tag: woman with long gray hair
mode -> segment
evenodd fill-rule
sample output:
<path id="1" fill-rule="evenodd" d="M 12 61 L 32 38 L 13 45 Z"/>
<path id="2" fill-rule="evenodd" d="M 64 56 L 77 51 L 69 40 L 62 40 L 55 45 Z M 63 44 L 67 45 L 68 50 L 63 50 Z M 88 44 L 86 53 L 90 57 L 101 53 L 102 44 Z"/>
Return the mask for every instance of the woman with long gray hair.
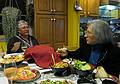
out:
<path id="1" fill-rule="evenodd" d="M 114 45 L 113 44 L 113 33 L 109 26 L 109 24 L 105 21 L 98 19 L 96 20 L 95 20 L 88 22 L 86 32 L 85 30 L 85 35 L 84 35 L 86 42 L 87 45 L 85 47 L 81 47 L 75 51 L 65 51 L 65 50 L 61 53 L 61 51 L 58 51 L 63 49 L 60 49 L 56 51 L 62 55 L 60 56 L 64 58 L 66 57 L 71 58 L 82 60 L 83 60 L 95 66 L 99 66 L 100 65 L 104 67 L 107 72 L 108 73 L 113 75 L 118 76 L 118 75 L 120 71 L 120 66 L 119 68 L 120 62 L 120 49 Z"/>

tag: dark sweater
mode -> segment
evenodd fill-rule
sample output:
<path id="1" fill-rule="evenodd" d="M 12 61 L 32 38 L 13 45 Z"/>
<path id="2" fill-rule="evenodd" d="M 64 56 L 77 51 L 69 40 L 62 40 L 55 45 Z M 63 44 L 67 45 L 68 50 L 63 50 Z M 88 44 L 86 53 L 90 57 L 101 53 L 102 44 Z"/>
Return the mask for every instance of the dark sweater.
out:
<path id="1" fill-rule="evenodd" d="M 7 49 L 7 53 L 16 53 L 23 52 L 22 48 L 21 50 L 21 46 L 23 42 L 24 41 L 22 41 L 18 38 L 16 36 L 12 36 L 14 37 L 10 38 L 9 42 L 8 40 Z M 16 52 L 12 52 L 11 50 L 13 47 L 15 42 L 21 42 L 20 47 Z M 31 39 L 33 47 L 34 46 L 39 44 L 37 40 L 32 36 L 29 36 L 28 39 L 29 41 Z"/>
<path id="2" fill-rule="evenodd" d="M 114 75 L 118 77 L 120 70 L 120 48 L 117 48 L 119 47 L 112 45 L 114 44 L 109 43 L 108 44 L 100 45 L 101 46 L 100 49 L 100 55 L 96 66 L 100 66 L 100 65 L 104 67 L 107 72 L 108 73 Z M 83 60 L 89 63 L 89 59 L 91 52 L 91 47 L 92 47 L 94 46 L 86 45 L 85 46 L 81 46 L 80 48 L 75 51 L 70 52 L 69 50 L 68 52 L 68 56 L 66 57 L 71 58 L 72 58 L 80 60 Z"/>

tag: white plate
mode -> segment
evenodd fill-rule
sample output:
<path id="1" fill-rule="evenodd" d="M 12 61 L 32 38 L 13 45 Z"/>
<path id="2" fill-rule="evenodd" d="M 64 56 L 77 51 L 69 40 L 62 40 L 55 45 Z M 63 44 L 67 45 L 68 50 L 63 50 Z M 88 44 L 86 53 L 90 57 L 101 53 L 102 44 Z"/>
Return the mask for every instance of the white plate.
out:
<path id="1" fill-rule="evenodd" d="M 9 84 L 7 77 L 0 77 L 0 82 L 3 84 Z"/>
<path id="2" fill-rule="evenodd" d="M 69 84 L 77 84 L 77 82 L 69 80 L 70 79 L 58 78 L 52 78 L 49 80 L 54 82 L 57 81 L 65 81 L 65 79 L 68 83 Z M 45 80 L 36 81 L 37 84 L 40 84 L 41 81 L 44 81 L 48 79 L 43 79 Z"/>
<path id="3" fill-rule="evenodd" d="M 41 73 L 52 71 L 52 69 L 43 69 L 39 70 L 40 72 Z"/>
<path id="4" fill-rule="evenodd" d="M 12 56 L 13 56 L 21 54 L 22 55 L 25 53 L 23 52 L 21 53 L 16 53 L 6 54 Z"/>
<path id="5" fill-rule="evenodd" d="M 30 69 L 39 69 L 37 70 L 41 69 L 43 69 L 35 64 L 28 64 L 29 67 L 30 65 Z"/>

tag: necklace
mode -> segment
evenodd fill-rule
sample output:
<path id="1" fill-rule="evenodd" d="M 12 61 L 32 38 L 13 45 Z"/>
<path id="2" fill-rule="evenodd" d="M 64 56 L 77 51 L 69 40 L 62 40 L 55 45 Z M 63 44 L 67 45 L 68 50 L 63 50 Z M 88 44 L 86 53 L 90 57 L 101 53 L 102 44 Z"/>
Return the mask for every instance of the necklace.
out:
<path id="1" fill-rule="evenodd" d="M 25 39 L 20 36 L 15 36 L 22 41 L 22 42 L 26 44 L 30 47 L 32 47 L 33 46 L 32 41 L 30 36 L 29 39 Z"/>

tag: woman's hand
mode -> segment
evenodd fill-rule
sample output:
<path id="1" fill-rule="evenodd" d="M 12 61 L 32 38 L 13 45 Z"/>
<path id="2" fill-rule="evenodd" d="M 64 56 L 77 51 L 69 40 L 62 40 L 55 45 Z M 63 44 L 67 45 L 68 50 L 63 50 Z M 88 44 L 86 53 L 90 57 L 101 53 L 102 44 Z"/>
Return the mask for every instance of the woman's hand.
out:
<path id="1" fill-rule="evenodd" d="M 12 50 L 13 51 L 17 51 L 20 47 L 20 43 L 22 42 L 15 42 L 13 47 Z"/>
<path id="2" fill-rule="evenodd" d="M 63 47 L 65 48 L 58 48 L 56 52 L 62 56 L 67 56 L 68 52 L 67 54 L 67 48 Z"/>

